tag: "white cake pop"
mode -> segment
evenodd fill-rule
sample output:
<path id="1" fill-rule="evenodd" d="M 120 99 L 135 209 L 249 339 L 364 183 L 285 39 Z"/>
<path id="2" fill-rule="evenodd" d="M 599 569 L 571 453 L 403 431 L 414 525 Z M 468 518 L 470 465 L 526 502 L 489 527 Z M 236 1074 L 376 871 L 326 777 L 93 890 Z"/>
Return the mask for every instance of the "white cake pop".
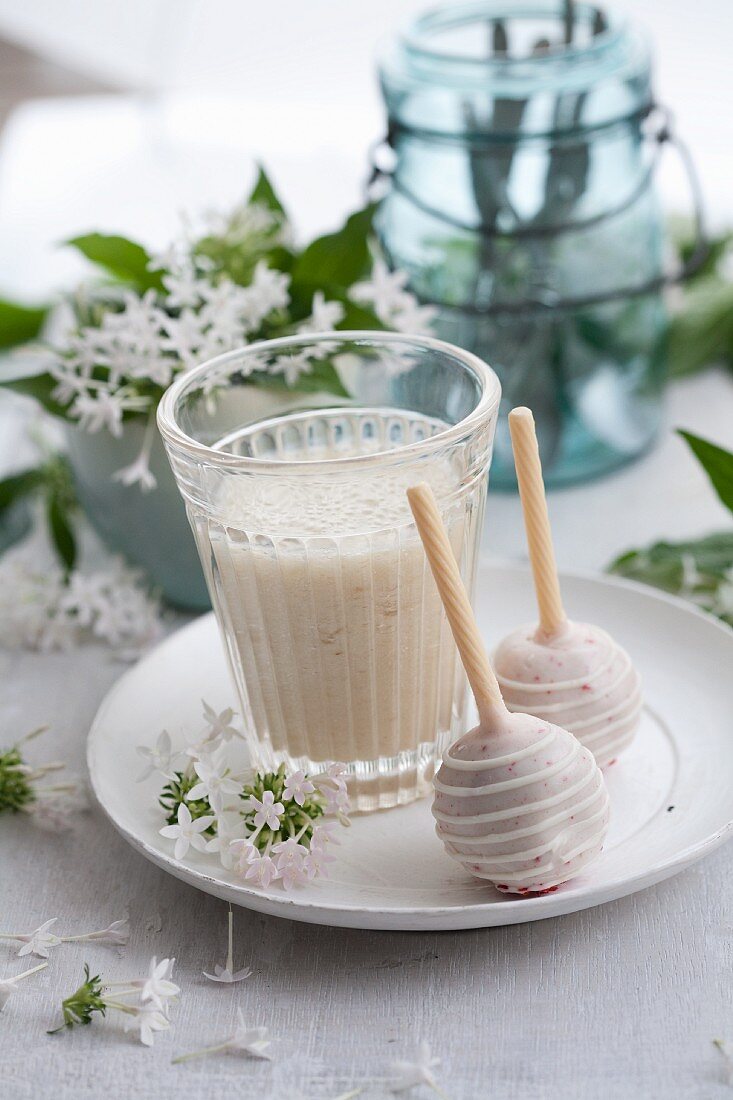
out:
<path id="1" fill-rule="evenodd" d="M 480 724 L 449 747 L 436 777 L 433 809 L 437 832 L 448 852 L 472 875 L 492 881 L 503 892 L 522 894 L 551 891 L 561 883 L 581 873 L 600 853 L 609 822 L 609 801 L 601 773 L 590 752 L 566 730 L 528 714 L 513 714 L 506 708 L 484 646 L 434 496 L 426 484 L 407 490 L 411 507 L 479 712 Z"/>
<path id="2" fill-rule="evenodd" d="M 528 712 L 571 731 L 593 753 L 600 767 L 608 766 L 631 741 L 639 725 L 642 703 L 640 679 L 626 651 L 599 627 L 568 620 L 562 604 L 533 417 L 529 409 L 519 408 L 510 412 L 509 421 L 540 618 L 539 624 L 520 627 L 505 638 L 493 653 L 494 668 L 507 706 L 511 711 Z"/>

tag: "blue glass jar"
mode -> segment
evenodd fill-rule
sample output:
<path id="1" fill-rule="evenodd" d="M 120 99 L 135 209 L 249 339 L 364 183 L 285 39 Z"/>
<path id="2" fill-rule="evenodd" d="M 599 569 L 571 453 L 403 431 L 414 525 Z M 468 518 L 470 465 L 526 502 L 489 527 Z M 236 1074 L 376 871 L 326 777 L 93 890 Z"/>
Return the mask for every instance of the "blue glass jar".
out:
<path id="1" fill-rule="evenodd" d="M 663 224 L 654 184 L 656 153 L 665 134 L 655 133 L 649 54 L 644 40 L 630 25 L 612 22 L 595 5 L 536 0 L 526 5 L 488 1 L 443 7 L 418 18 L 387 48 L 379 67 L 388 116 L 392 163 L 378 174 L 391 176 L 377 216 L 377 231 L 388 261 L 409 273 L 411 289 L 424 301 L 439 304 L 438 334 L 443 338 L 475 352 L 492 365 L 502 381 L 504 411 L 517 404 L 531 405 L 537 421 L 544 467 L 550 484 L 565 484 L 603 474 L 639 455 L 652 441 L 659 425 L 664 377 Z M 492 483 L 507 486 L 515 483 L 508 433 L 498 433 Z"/>

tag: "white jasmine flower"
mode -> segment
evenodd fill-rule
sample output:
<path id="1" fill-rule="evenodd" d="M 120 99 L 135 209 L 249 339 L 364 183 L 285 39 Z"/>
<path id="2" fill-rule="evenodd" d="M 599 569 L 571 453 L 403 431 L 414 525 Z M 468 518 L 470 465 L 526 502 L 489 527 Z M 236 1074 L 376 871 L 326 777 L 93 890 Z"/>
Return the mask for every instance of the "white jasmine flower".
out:
<path id="1" fill-rule="evenodd" d="M 233 913 L 230 905 L 228 915 L 228 948 L 226 962 L 223 967 L 219 964 L 214 965 L 214 974 L 204 971 L 203 975 L 212 981 L 231 984 L 247 978 L 252 974 L 251 968 L 243 968 L 234 972 L 233 953 Z"/>
<path id="2" fill-rule="evenodd" d="M 254 824 L 258 830 L 265 825 L 274 832 L 278 830 L 280 817 L 284 811 L 284 803 L 274 801 L 273 791 L 265 790 L 261 801 L 254 796 L 249 796 L 248 809 L 255 809 Z"/>
<path id="3" fill-rule="evenodd" d="M 159 735 L 154 748 L 141 745 L 137 746 L 136 752 L 147 761 L 145 769 L 137 778 L 137 782 L 142 782 L 155 772 L 159 772 L 164 778 L 173 779 L 175 772 L 174 764 L 180 754 L 173 753 L 171 737 L 167 730 L 163 730 Z"/>
<path id="4" fill-rule="evenodd" d="M 237 862 L 236 853 L 231 851 L 230 846 L 232 842 L 238 835 L 242 820 L 238 820 L 236 829 L 231 828 L 225 815 L 217 815 L 216 822 L 216 835 L 207 842 L 207 852 L 213 852 L 218 853 L 220 862 L 223 868 L 227 870 L 234 870 Z"/>
<path id="5" fill-rule="evenodd" d="M 148 398 L 126 395 L 119 390 L 114 392 L 99 388 L 96 393 L 79 392 L 68 410 L 71 416 L 78 419 L 81 429 L 93 434 L 105 428 L 115 437 L 119 438 L 122 434 L 122 420 L 125 410 L 138 411 L 148 408 L 149 402 Z"/>
<path id="6" fill-rule="evenodd" d="M 63 942 L 72 942 L 79 941 L 103 943 L 112 946 L 126 946 L 129 940 L 130 930 L 128 917 L 112 922 L 107 928 L 94 932 L 76 936 L 62 937 Z"/>
<path id="7" fill-rule="evenodd" d="M 194 762 L 194 769 L 200 781 L 191 788 L 186 797 L 189 802 L 207 798 L 216 814 L 223 812 L 224 798 L 226 794 L 237 794 L 241 789 L 241 784 L 231 778 L 226 762 L 213 754 L 206 759 L 200 759 Z"/>
<path id="8" fill-rule="evenodd" d="M 334 857 L 328 854 L 327 847 L 322 844 L 318 844 L 314 847 L 312 840 L 308 851 L 302 862 L 302 867 L 308 879 L 312 880 L 318 876 L 327 877 L 328 873 L 326 867 L 327 864 L 335 861 Z"/>
<path id="9" fill-rule="evenodd" d="M 1 562 L 0 567 L 0 644 L 12 648 L 24 647 L 46 651 L 68 648 L 86 639 L 87 631 L 115 646 L 121 655 L 130 650 L 136 650 L 154 640 L 160 633 L 159 602 L 150 597 L 140 583 L 139 574 L 117 563 L 110 570 L 92 574 L 72 572 L 66 585 L 59 569 L 36 572 L 17 562 Z"/>
<path id="10" fill-rule="evenodd" d="M 286 800 L 294 800 L 298 805 L 303 806 L 307 796 L 315 791 L 315 787 L 311 781 L 307 779 L 303 770 L 299 770 L 294 773 L 286 777 L 285 786 L 283 792 L 283 798 Z"/>
<path id="11" fill-rule="evenodd" d="M 18 974 L 6 979 L 0 979 L 0 1012 L 3 1011 L 11 995 L 17 991 L 17 983 L 31 975 L 43 969 L 48 965 L 45 961 L 39 964 Z"/>
<path id="12" fill-rule="evenodd" d="M 341 302 L 333 301 L 327 301 L 323 292 L 318 289 L 314 294 L 311 309 L 311 315 L 300 327 L 300 331 L 307 332 L 324 332 L 332 330 L 345 317 L 345 309 Z"/>
<path id="13" fill-rule="evenodd" d="M 157 487 L 157 480 L 150 468 L 150 459 L 156 431 L 155 418 L 151 415 L 148 420 L 140 452 L 135 460 L 129 465 L 114 472 L 112 476 L 113 480 L 119 481 L 126 486 L 139 485 L 142 492 L 149 492 Z"/>
<path id="14" fill-rule="evenodd" d="M 229 840 L 228 846 L 228 850 L 232 859 L 230 869 L 234 870 L 241 875 L 245 875 L 252 861 L 260 857 L 258 850 L 252 841 L 248 838 L 239 838 Z"/>
<path id="15" fill-rule="evenodd" d="M 331 844 L 340 845 L 340 841 L 336 835 L 337 825 L 333 822 L 322 822 L 314 827 L 310 842 L 310 850 L 322 848 L 326 848 Z"/>
<path id="16" fill-rule="evenodd" d="M 274 310 L 287 308 L 289 301 L 288 289 L 290 281 L 290 275 L 269 268 L 265 260 L 261 260 L 256 265 L 250 286 L 241 289 L 240 301 L 242 308 L 242 320 L 248 331 L 256 331 L 262 323 Z"/>
<path id="17" fill-rule="evenodd" d="M 325 813 L 330 815 L 333 814 L 338 816 L 347 813 L 350 805 L 350 800 L 345 786 L 338 786 L 334 787 L 324 785 L 321 789 L 325 804 Z"/>
<path id="18" fill-rule="evenodd" d="M 62 939 L 48 930 L 56 923 L 58 918 L 54 917 L 48 920 L 32 932 L 27 934 L 18 934 L 7 938 L 13 938 L 23 944 L 17 953 L 19 957 L 32 954 L 45 959 L 49 958 L 49 951 L 61 943 Z"/>
<path id="19" fill-rule="evenodd" d="M 282 375 L 287 385 L 292 386 L 296 384 L 301 375 L 313 373 L 313 355 L 311 350 L 306 348 L 300 351 L 277 356 L 269 368 L 270 373 L 274 375 Z"/>
<path id="20" fill-rule="evenodd" d="M 171 1026 L 170 1022 L 163 1012 L 152 1003 L 136 1006 L 130 1006 L 129 1013 L 124 1025 L 126 1031 L 135 1028 L 139 1028 L 140 1040 L 144 1045 L 150 1047 L 154 1046 L 154 1033 L 169 1030 Z"/>
<path id="21" fill-rule="evenodd" d="M 37 788 L 35 801 L 22 808 L 32 819 L 34 824 L 42 830 L 57 833 L 72 829 L 76 815 L 89 809 L 89 804 L 82 788 L 75 784 L 63 784 L 56 788 Z"/>
<path id="22" fill-rule="evenodd" d="M 377 257 L 374 262 L 369 280 L 354 284 L 348 294 L 354 301 L 371 305 L 379 318 L 390 317 L 397 310 L 403 308 L 408 293 L 405 289 L 408 279 L 407 273 L 400 271 L 391 271 L 385 262 L 381 257 Z"/>
<path id="23" fill-rule="evenodd" d="M 199 314 L 190 309 L 184 309 L 178 317 L 166 317 L 162 327 L 167 335 L 161 342 L 161 346 L 166 350 L 172 352 L 187 367 L 193 366 L 203 358 L 201 352 L 206 341 L 203 329 L 205 324 Z"/>
<path id="24" fill-rule="evenodd" d="M 268 1053 L 267 1049 L 270 1045 L 267 1028 L 262 1026 L 256 1027 L 249 1027 L 245 1022 L 241 1008 L 237 1008 L 237 1024 L 232 1034 L 222 1041 L 196 1051 L 181 1055 L 173 1059 L 174 1064 L 219 1053 L 241 1051 L 253 1057 L 271 1060 L 272 1056 Z"/>
<path id="25" fill-rule="evenodd" d="M 163 275 L 162 281 L 167 293 L 166 304 L 169 308 L 181 309 L 198 307 L 205 298 L 206 292 L 210 285 L 207 280 L 201 280 L 191 260 L 178 260 L 168 273 Z"/>
<path id="26" fill-rule="evenodd" d="M 269 887 L 270 883 L 280 878 L 280 872 L 278 866 L 271 856 L 266 854 L 256 853 L 249 862 L 248 868 L 244 876 L 246 880 L 251 880 L 258 886 L 264 889 Z"/>
<path id="27" fill-rule="evenodd" d="M 289 889 L 306 882 L 308 878 L 305 861 L 308 854 L 308 849 L 294 838 L 289 839 L 274 845 L 272 850 L 277 859 L 277 868 L 284 887 Z"/>
<path id="28" fill-rule="evenodd" d="M 179 804 L 177 815 L 177 824 L 167 825 L 159 830 L 161 836 L 175 840 L 174 856 L 177 861 L 185 858 L 190 846 L 199 851 L 206 851 L 206 841 L 202 834 L 212 823 L 215 819 L 214 815 L 206 815 L 194 820 L 187 806 L 183 802 Z"/>
<path id="29" fill-rule="evenodd" d="M 18 952 L 19 957 L 33 953 L 42 958 L 48 958 L 49 950 L 63 943 L 80 942 L 94 942 L 117 946 L 126 944 L 129 937 L 129 928 L 127 919 L 115 921 L 107 928 L 87 933 L 67 936 L 58 936 L 49 931 L 59 918 L 54 917 L 45 922 L 31 933 L 0 933 L 0 939 L 9 939 L 17 941 L 23 945 Z"/>
<path id="30" fill-rule="evenodd" d="M 396 331 L 414 335 L 429 335 L 438 313 L 438 309 L 430 305 L 420 305 L 417 299 L 409 294 L 408 299 L 395 311 L 391 315 L 388 322 Z"/>
<path id="31" fill-rule="evenodd" d="M 232 723 L 235 712 L 230 708 L 226 708 L 218 714 L 202 699 L 203 716 L 208 726 L 207 740 L 211 742 L 216 741 L 227 742 L 234 739 L 243 739 L 242 733 Z"/>
<path id="32" fill-rule="evenodd" d="M 431 1056 L 430 1048 L 427 1042 L 423 1041 L 419 1044 L 417 1059 L 413 1062 L 403 1060 L 395 1062 L 391 1068 L 397 1079 L 391 1087 L 391 1091 L 396 1092 L 405 1091 L 423 1085 L 430 1087 L 439 1095 L 444 1096 L 435 1079 L 433 1071 L 440 1065 L 440 1059 Z"/>
<path id="33" fill-rule="evenodd" d="M 143 1004 L 150 1002 L 152 1006 L 165 1014 L 167 1010 L 167 1002 L 179 995 L 181 989 L 171 980 L 175 958 L 164 958 L 158 964 L 156 956 L 153 956 L 149 965 L 148 976 L 142 983 L 140 999 Z"/>

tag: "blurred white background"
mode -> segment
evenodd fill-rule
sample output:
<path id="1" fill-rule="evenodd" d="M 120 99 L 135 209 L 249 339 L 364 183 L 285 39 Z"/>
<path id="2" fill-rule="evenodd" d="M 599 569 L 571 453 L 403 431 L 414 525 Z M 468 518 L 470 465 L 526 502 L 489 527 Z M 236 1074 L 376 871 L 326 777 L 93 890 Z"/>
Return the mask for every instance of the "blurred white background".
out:
<path id="1" fill-rule="evenodd" d="M 230 201 L 242 193 L 252 156 L 265 159 L 288 197 L 299 227 L 305 233 L 331 225 L 347 207 L 360 201 L 368 145 L 383 132 L 383 114 L 375 74 L 375 58 L 380 41 L 411 14 L 429 6 L 429 0 L 39 0 L 0 0 L 0 38 L 28 49 L 43 63 L 76 74 L 105 97 L 34 101 L 14 113 L 4 132 L 0 158 L 0 256 L 3 284 L 30 295 L 69 276 L 72 259 L 47 249 L 49 242 L 95 224 L 165 240 L 184 206 Z M 609 8 L 626 12 L 647 29 L 655 44 L 658 98 L 673 109 L 679 133 L 685 137 L 697 160 L 713 224 L 733 222 L 731 187 L 733 123 L 729 106 L 733 95 L 733 2 L 724 0 L 610 0 Z M 682 211 L 687 201 L 684 180 L 671 161 L 665 167 L 663 189 L 668 207 Z M 42 80 L 29 94 L 44 95 Z M 13 79 L 6 65 L 0 83 Z M 132 93 L 121 99 L 107 97 L 114 92 Z"/>

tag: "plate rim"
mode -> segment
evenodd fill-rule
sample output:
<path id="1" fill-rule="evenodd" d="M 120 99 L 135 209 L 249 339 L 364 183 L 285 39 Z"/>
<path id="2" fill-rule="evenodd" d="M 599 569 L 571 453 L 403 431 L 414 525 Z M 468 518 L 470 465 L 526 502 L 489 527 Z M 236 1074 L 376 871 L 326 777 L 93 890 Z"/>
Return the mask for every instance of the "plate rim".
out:
<path id="1" fill-rule="evenodd" d="M 204 892 L 212 893 L 211 886 L 217 886 L 242 907 L 291 919 L 331 926 L 371 928 L 382 929 L 410 931 L 438 930 L 432 923 L 446 917 L 455 920 L 454 928 L 475 928 L 548 919 L 593 907 L 640 891 L 680 872 L 722 845 L 733 832 L 733 817 L 713 833 L 677 852 L 668 858 L 633 874 L 599 884 L 540 897 L 493 900 L 452 906 L 388 906 L 300 900 L 289 895 L 275 896 L 241 884 L 230 883 L 192 867 L 153 846 L 118 820 L 105 803 L 99 787 L 96 758 L 97 743 L 106 712 L 140 667 L 138 661 L 117 679 L 99 703 L 87 737 L 86 758 L 91 788 L 96 802 L 116 830 L 131 846 L 164 871 Z M 626 589 L 653 601 L 670 605 L 712 626 L 729 644 L 733 644 L 733 630 L 711 614 L 670 593 L 627 578 L 584 571 L 561 571 L 559 581 L 578 581 Z M 143 661 L 179 641 L 182 634 L 201 629 L 203 623 L 213 618 L 214 612 L 207 612 L 175 630 L 144 655 Z M 530 577 L 527 563 L 483 556 L 479 559 L 478 570 L 509 571 Z M 507 921 L 487 921 L 480 918 L 495 914 L 507 915 Z M 373 918 L 369 923 L 354 923 L 352 917 Z M 426 923 L 398 924 L 416 917 Z M 467 916 L 473 923 L 466 924 L 459 918 Z"/>

